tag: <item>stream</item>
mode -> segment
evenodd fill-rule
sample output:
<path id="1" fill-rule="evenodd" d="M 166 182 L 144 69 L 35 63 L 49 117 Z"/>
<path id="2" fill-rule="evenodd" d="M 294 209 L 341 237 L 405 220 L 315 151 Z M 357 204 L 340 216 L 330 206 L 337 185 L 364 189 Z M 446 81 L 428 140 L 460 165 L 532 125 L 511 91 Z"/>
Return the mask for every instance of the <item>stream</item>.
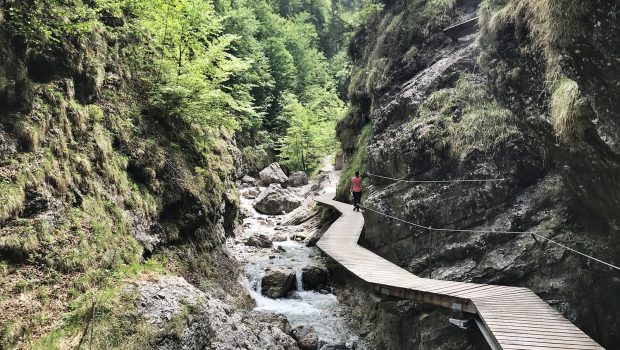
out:
<path id="1" fill-rule="evenodd" d="M 313 326 L 319 338 L 320 349 L 323 345 L 335 345 L 339 349 L 361 349 L 357 336 L 347 325 L 344 306 L 338 303 L 337 298 L 328 286 L 319 292 L 302 290 L 301 271 L 306 266 L 325 266 L 324 259 L 317 247 L 306 247 L 307 239 L 299 240 L 299 236 L 308 238 L 316 232 L 318 216 L 299 225 L 286 224 L 295 211 L 285 215 L 271 216 L 258 213 L 253 207 L 254 199 L 246 198 L 246 193 L 256 187 L 240 188 L 241 206 L 245 213 L 243 236 L 228 240 L 227 245 L 244 268 L 242 283 L 256 303 L 255 311 L 283 314 L 294 328 L 301 325 Z M 279 268 L 296 270 L 297 289 L 278 299 L 272 299 L 261 294 L 261 282 L 266 270 Z M 313 201 L 319 187 L 334 186 L 339 176 L 329 164 L 323 170 L 327 173 L 322 183 L 311 180 L 309 184 L 298 188 L 290 188 L 304 199 L 301 210 Z M 264 234 L 273 241 L 273 248 L 264 248 L 245 246 L 244 241 L 255 234 Z"/>

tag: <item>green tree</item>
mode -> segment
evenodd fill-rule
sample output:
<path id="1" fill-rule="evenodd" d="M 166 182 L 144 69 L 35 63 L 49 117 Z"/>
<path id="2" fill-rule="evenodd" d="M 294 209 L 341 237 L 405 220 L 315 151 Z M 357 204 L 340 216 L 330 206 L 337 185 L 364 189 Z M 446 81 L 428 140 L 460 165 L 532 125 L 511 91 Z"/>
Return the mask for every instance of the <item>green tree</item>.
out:
<path id="1" fill-rule="evenodd" d="M 285 96 L 286 103 L 283 109 L 283 113 L 290 123 L 285 136 L 280 139 L 280 161 L 291 168 L 303 170 L 308 172 L 317 168 L 321 163 L 322 157 L 334 151 L 336 147 L 335 136 L 335 122 L 343 115 L 344 109 L 342 102 L 334 102 L 333 95 L 326 91 L 318 92 L 322 88 L 316 87 L 316 94 L 317 98 L 308 105 L 303 105 L 292 93 Z"/>
<path id="2" fill-rule="evenodd" d="M 155 69 L 144 74 L 145 79 L 151 81 L 150 101 L 155 110 L 165 121 L 176 126 L 182 126 L 189 131 L 197 146 L 204 150 L 208 148 L 208 134 L 213 130 L 238 128 L 243 117 L 257 116 L 250 93 L 251 84 L 241 81 L 231 82 L 231 77 L 247 72 L 250 67 L 250 61 L 238 58 L 230 53 L 232 45 L 240 37 L 229 34 L 222 34 L 222 18 L 216 12 L 210 1 L 177 0 L 142 0 L 138 5 L 140 20 L 139 31 L 153 39 L 152 53 Z"/>

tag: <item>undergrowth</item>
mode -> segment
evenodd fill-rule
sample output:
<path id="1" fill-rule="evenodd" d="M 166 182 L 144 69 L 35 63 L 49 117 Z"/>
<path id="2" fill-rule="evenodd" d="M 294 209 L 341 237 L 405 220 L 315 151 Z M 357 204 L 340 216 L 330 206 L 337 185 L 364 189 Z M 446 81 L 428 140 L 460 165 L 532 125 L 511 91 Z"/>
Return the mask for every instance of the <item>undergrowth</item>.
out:
<path id="1" fill-rule="evenodd" d="M 112 272 L 108 272 L 101 270 L 91 271 L 88 276 L 83 276 L 75 280 L 76 285 L 76 298 L 69 304 L 69 311 L 64 318 L 62 327 L 56 329 L 34 343 L 33 349 L 54 349 L 87 347 L 97 349 L 139 349 L 150 348 L 159 333 L 137 313 L 135 307 L 137 296 L 132 290 L 122 288 L 124 280 L 130 279 L 143 278 L 160 274 L 164 272 L 165 268 L 159 261 L 150 260 L 143 264 L 135 263 L 127 265 Z M 81 280 L 95 278 L 98 283 L 84 287 Z"/>
<path id="2" fill-rule="evenodd" d="M 367 162 L 368 144 L 372 135 L 372 126 L 369 124 L 364 127 L 358 137 L 357 146 L 355 151 L 348 159 L 343 169 L 339 183 L 337 187 L 336 196 L 337 200 L 344 201 L 351 201 L 350 188 L 350 181 L 357 170 L 362 176 L 367 170 Z M 368 191 L 364 191 L 364 197 Z"/>

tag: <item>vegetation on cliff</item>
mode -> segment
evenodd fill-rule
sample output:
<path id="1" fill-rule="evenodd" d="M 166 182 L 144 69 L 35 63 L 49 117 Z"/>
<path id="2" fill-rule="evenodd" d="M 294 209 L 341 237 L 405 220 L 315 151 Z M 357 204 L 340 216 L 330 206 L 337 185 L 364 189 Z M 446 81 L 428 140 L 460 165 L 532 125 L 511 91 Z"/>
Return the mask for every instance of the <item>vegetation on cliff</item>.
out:
<path id="1" fill-rule="evenodd" d="M 233 235 L 238 223 L 238 197 L 233 181 L 245 171 L 239 158 L 243 154 L 252 166 L 277 155 L 292 168 L 314 169 L 320 154 L 334 150 L 333 127 L 344 109 L 342 88 L 347 85 L 349 61 L 343 53 L 349 35 L 356 23 L 357 2 L 326 1 L 295 3 L 258 0 L 242 1 L 176 1 L 110 0 L 24 1 L 6 0 L 0 6 L 0 230 L 0 309 L 9 311 L 0 314 L 0 348 L 63 348 L 88 345 L 94 348 L 145 348 L 165 336 L 145 325 L 135 309 L 136 298 L 121 285 L 163 274 L 180 274 L 202 289 L 221 288 L 234 296 L 239 293 L 234 264 L 221 247 L 227 235 Z"/>

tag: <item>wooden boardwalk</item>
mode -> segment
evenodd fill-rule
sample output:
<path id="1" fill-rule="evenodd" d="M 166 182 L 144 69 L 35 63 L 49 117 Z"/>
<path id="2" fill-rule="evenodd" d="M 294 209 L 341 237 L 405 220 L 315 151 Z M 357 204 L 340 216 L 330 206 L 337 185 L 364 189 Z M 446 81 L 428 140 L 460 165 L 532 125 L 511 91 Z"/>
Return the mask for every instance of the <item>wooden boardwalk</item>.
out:
<path id="1" fill-rule="evenodd" d="M 351 205 L 333 200 L 334 194 L 330 192 L 317 199 L 319 203 L 327 205 L 341 212 L 339 219 L 330 227 L 317 244 L 319 248 L 349 271 L 372 286 L 375 290 L 383 295 L 407 299 L 453 309 L 461 308 L 465 312 L 477 315 L 482 323 L 481 328 L 486 328 L 485 336 L 491 347 L 497 349 L 604 349 L 527 288 L 445 281 L 421 278 L 358 245 L 358 241 L 364 225 L 364 219 L 361 213 L 354 212 Z"/>

